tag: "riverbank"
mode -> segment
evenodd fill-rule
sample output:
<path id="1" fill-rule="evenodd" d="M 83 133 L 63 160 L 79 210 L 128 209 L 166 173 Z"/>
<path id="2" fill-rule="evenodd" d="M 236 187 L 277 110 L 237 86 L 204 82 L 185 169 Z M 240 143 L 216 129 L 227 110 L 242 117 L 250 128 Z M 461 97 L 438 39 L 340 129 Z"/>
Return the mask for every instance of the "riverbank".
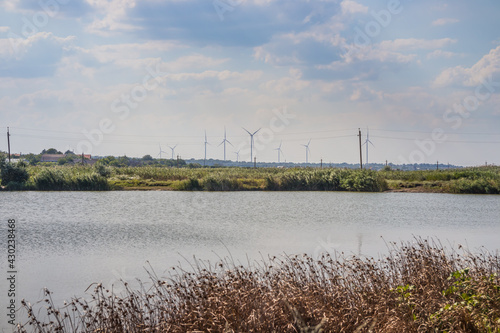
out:
<path id="1" fill-rule="evenodd" d="M 149 283 L 143 283 L 139 290 L 132 289 L 125 283 L 125 292 L 119 295 L 113 294 L 111 285 L 91 284 L 87 300 L 72 298 L 64 308 L 59 309 L 53 304 L 50 291 L 45 291 L 46 315 L 39 313 L 39 305 L 32 306 L 23 300 L 23 311 L 30 315 L 30 320 L 18 328 L 18 332 L 217 332 L 462 332 L 500 332 L 500 259 L 497 254 L 473 253 L 463 249 L 445 249 L 437 242 L 417 239 L 407 243 L 389 243 L 389 254 L 379 259 L 326 253 L 318 258 L 301 255 L 271 257 L 245 267 L 226 258 L 211 264 L 201 261 L 193 262 L 192 269 L 172 268 L 166 276 L 158 276 L 151 270 Z"/>
<path id="2" fill-rule="evenodd" d="M 99 165 L 94 167 L 84 166 L 26 166 L 27 177 L 24 182 L 9 182 L 2 187 L 3 190 L 66 190 L 70 191 L 135 190 L 208 191 L 314 191 L 395 192 L 438 193 L 500 194 L 500 167 L 482 167 L 444 170 L 420 171 L 403 171 L 387 169 L 379 171 L 351 169 L 275 168 L 200 168 L 196 169 L 146 166 L 136 167 L 112 167 Z"/>

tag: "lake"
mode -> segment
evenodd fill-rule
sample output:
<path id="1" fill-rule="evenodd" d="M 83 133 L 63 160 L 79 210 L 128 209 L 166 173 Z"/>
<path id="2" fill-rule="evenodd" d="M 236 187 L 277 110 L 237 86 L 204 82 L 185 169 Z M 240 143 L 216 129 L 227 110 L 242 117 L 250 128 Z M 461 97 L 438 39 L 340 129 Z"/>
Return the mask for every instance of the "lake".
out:
<path id="1" fill-rule="evenodd" d="M 481 248 L 491 251 L 499 250 L 500 218 L 500 196 L 414 193 L 277 192 L 185 192 L 150 191 L 142 192 L 0 192 L 1 239 L 2 245 L 7 238 L 6 219 L 17 218 L 18 305 L 22 297 L 33 303 L 43 297 L 42 289 L 46 287 L 53 292 L 54 301 L 60 305 L 73 296 L 83 296 L 86 288 L 93 282 L 119 285 L 120 278 L 132 282 L 137 278 L 149 280 L 145 267 L 151 265 L 159 276 L 166 276 L 169 268 L 180 264 L 187 269 L 195 257 L 204 260 L 216 261 L 220 257 L 232 256 L 235 261 L 244 264 L 271 255 L 306 253 L 316 257 L 321 253 L 336 251 L 367 256 L 375 256 L 387 252 L 386 241 L 412 240 L 414 236 L 435 237 L 447 246 L 465 246 L 475 251 Z M 1 279 L 1 328 L 5 327 L 6 279 Z M 1 269 L 6 272 L 7 254 L 3 245 Z"/>

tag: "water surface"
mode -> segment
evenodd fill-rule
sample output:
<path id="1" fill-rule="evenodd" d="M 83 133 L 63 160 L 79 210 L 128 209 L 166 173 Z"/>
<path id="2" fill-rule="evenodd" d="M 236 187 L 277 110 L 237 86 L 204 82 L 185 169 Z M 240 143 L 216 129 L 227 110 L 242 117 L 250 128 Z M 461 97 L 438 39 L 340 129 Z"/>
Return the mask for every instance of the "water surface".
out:
<path id="1" fill-rule="evenodd" d="M 59 304 L 73 296 L 81 296 L 92 282 L 102 282 L 106 285 L 116 284 L 121 278 L 131 282 L 137 278 L 147 280 L 146 267 L 152 266 L 158 275 L 167 275 L 169 267 L 180 264 L 187 268 L 194 257 L 211 260 L 231 255 L 235 261 L 244 263 L 270 255 L 306 253 L 317 257 L 321 252 L 341 251 L 348 253 L 375 256 L 386 251 L 385 241 L 411 240 L 415 236 L 439 238 L 445 245 L 454 246 L 461 244 L 472 249 L 484 248 L 491 251 L 498 250 L 498 237 L 500 229 L 500 196 L 399 193 L 284 192 L 150 192 L 28 192 L 0 193 L 0 216 L 3 221 L 13 217 L 18 219 L 18 235 L 19 297 L 34 301 L 42 298 L 42 288 L 47 287 L 54 292 L 54 300 Z M 0 233 L 2 244 L 6 237 L 6 228 L 3 224 Z M 6 272 L 6 258 L 1 261 L 2 271 Z M 5 290 L 3 278 L 1 288 Z"/>

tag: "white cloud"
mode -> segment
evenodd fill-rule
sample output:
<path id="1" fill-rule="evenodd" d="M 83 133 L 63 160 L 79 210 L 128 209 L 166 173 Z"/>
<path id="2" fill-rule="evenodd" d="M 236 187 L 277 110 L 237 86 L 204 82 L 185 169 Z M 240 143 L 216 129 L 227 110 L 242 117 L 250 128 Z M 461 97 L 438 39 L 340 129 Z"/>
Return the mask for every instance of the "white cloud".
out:
<path id="1" fill-rule="evenodd" d="M 343 0 L 340 5 L 343 14 L 350 14 L 363 13 L 367 13 L 369 8 L 356 2 L 352 0 Z"/>
<path id="2" fill-rule="evenodd" d="M 169 74 L 165 76 L 167 78 L 173 81 L 178 81 L 195 80 L 199 81 L 209 79 L 217 79 L 221 81 L 227 80 L 231 80 L 250 81 L 256 80 L 261 77 L 262 73 L 261 71 L 256 71 L 234 72 L 226 70 L 222 71 L 216 71 L 210 70 L 199 73 L 185 73 Z"/>
<path id="3" fill-rule="evenodd" d="M 427 55 L 427 59 L 443 58 L 448 59 L 458 56 L 460 56 L 461 55 L 453 52 L 452 52 L 440 50 L 435 50 Z"/>
<path id="4" fill-rule="evenodd" d="M 0 26 L 0 33 L 4 33 L 9 31 L 10 29 L 10 27 L 6 26 Z"/>
<path id="5" fill-rule="evenodd" d="M 405 50 L 435 49 L 440 49 L 455 43 L 458 41 L 456 39 L 446 38 L 429 40 L 421 39 L 410 38 L 408 39 L 399 39 L 393 40 L 383 41 L 379 44 L 379 48 L 384 50 L 391 51 L 397 51 L 399 52 Z"/>
<path id="6" fill-rule="evenodd" d="M 125 32 L 139 29 L 133 25 L 125 23 L 127 16 L 127 10 L 136 7 L 136 0 L 112 0 L 108 1 L 94 0 L 87 0 L 88 4 L 94 8 L 97 13 L 106 13 L 101 17 L 97 17 L 88 25 L 86 30 L 91 33 L 104 36 L 109 36 L 112 32 L 125 31 Z"/>
<path id="7" fill-rule="evenodd" d="M 500 76 L 500 46 L 498 46 L 480 59 L 476 64 L 469 68 L 459 66 L 452 68 L 448 68 L 438 75 L 434 82 L 434 86 L 462 85 L 465 86 L 475 86 L 481 84 L 482 81 L 491 76 L 494 78 Z"/>
<path id="8" fill-rule="evenodd" d="M 297 92 L 302 90 L 310 86 L 310 82 L 289 77 L 284 77 L 286 78 L 282 78 L 275 80 L 271 80 L 261 85 L 261 88 L 268 92 L 272 92 L 278 94 L 283 94 Z"/>
<path id="9" fill-rule="evenodd" d="M 61 37 L 55 36 L 49 32 L 40 32 L 26 38 L 18 38 L 0 39 L 0 59 L 5 60 L 19 60 L 23 58 L 34 46 L 40 42 L 47 41 L 60 45 L 66 44 L 72 41 L 76 38 L 75 36 Z"/>
<path id="10" fill-rule="evenodd" d="M 432 25 L 435 26 L 442 26 L 450 24 L 458 23 L 459 21 L 458 19 L 450 18 L 441 18 L 432 22 Z"/>

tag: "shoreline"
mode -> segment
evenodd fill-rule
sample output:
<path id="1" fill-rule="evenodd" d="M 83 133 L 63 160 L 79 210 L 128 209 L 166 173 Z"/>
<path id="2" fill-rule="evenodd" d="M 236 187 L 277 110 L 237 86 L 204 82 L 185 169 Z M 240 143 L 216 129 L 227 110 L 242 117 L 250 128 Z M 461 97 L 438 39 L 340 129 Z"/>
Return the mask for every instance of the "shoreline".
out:
<path id="1" fill-rule="evenodd" d="M 303 168 L 286 169 L 266 168 L 178 168 L 145 166 L 135 167 L 115 167 L 104 165 L 94 166 L 27 166 L 11 170 L 10 178 L 2 179 L 0 191 L 174 191 L 296 191 L 369 192 L 373 193 L 388 192 L 417 193 L 484 194 L 500 194 L 500 167 L 479 167 L 453 170 L 439 170 L 405 171 L 388 169 L 384 170 L 350 169 L 327 168 L 323 169 Z M 17 174 L 24 175 L 16 180 Z"/>

